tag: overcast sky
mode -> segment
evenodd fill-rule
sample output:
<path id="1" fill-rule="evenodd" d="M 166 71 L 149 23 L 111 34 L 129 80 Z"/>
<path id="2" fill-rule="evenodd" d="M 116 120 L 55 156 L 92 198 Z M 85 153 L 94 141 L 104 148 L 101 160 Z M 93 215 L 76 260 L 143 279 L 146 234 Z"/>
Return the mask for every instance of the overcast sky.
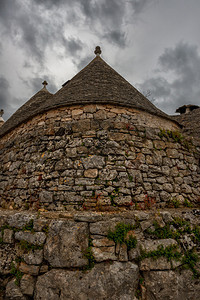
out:
<path id="1" fill-rule="evenodd" d="M 185 104 L 200 104 L 200 0 L 194 0 L 56 0 L 0 0 L 0 108 L 5 110 L 4 116 L 5 120 L 40 89 L 44 79 L 48 81 L 48 90 L 54 93 L 59 89 L 63 83 L 70 79 L 94 58 L 94 49 L 96 45 L 100 45 L 102 50 L 102 58 L 133 85 L 146 95 L 157 107 L 172 115 L 176 108 Z"/>

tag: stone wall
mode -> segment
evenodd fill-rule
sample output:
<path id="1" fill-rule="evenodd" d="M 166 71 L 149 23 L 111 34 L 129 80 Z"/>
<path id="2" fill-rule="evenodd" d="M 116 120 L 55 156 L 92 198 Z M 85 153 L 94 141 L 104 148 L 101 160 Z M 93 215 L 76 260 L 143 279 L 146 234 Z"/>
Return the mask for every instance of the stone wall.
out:
<path id="1" fill-rule="evenodd" d="M 141 211 L 113 213 L 105 212 L 50 212 L 32 213 L 0 210 L 0 298 L 9 300 L 24 299 L 48 300 L 67 299 L 72 300 L 97 299 L 134 300 L 138 299 L 149 300 L 159 300 L 170 299 L 177 300 L 200 299 L 200 265 L 197 258 L 200 253 L 200 209 L 171 209 L 167 210 Z"/>
<path id="2" fill-rule="evenodd" d="M 66 107 L 49 111 L 32 119 L 1 138 L 0 151 L 0 207 L 14 209 L 41 209 L 62 211 L 67 210 L 93 210 L 142 209 L 154 207 L 177 206 L 190 203 L 197 205 L 200 199 L 199 148 L 193 145 L 192 141 L 178 133 L 178 125 L 172 121 L 151 115 L 145 112 L 108 105 L 85 105 L 87 106 Z"/>

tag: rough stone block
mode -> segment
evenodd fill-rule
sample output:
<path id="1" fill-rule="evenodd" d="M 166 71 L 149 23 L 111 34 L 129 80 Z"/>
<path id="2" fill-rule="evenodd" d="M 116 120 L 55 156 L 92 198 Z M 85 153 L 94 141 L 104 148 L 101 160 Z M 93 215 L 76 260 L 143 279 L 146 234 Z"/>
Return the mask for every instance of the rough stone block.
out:
<path id="1" fill-rule="evenodd" d="M 171 262 L 166 259 L 168 258 L 164 257 L 160 257 L 158 258 L 154 258 L 156 259 L 150 258 L 145 258 L 145 259 L 141 261 L 140 265 L 140 269 L 141 271 L 158 270 L 169 270 L 177 267 L 181 265 L 181 262 L 173 260 Z"/>
<path id="2" fill-rule="evenodd" d="M 75 132 L 85 132 L 89 130 L 90 130 L 90 120 L 88 119 L 83 119 L 85 120 L 80 120 L 76 122 L 72 125 L 72 130 Z"/>
<path id="3" fill-rule="evenodd" d="M 88 246 L 88 227 L 86 223 L 76 223 L 72 221 L 65 222 L 63 221 L 52 221 L 50 225 L 49 231 L 46 243 L 44 249 L 44 256 L 47 261 L 54 267 L 82 267 L 88 264 L 88 260 L 84 257 L 84 253 Z"/>
<path id="4" fill-rule="evenodd" d="M 107 236 L 110 229 L 112 232 L 115 228 L 115 227 L 119 221 L 118 219 L 113 219 L 109 221 L 102 221 L 95 223 L 90 224 L 90 233 L 96 235 L 98 235 Z"/>
<path id="5" fill-rule="evenodd" d="M 13 234 L 13 230 L 8 229 L 4 229 L 3 234 L 3 242 L 5 243 L 9 243 L 10 244 L 14 242 Z"/>
<path id="6" fill-rule="evenodd" d="M 53 202 L 53 193 L 46 191 L 42 191 L 41 193 L 40 191 L 39 198 L 40 202 L 45 203 L 49 203 Z"/>
<path id="7" fill-rule="evenodd" d="M 141 242 L 141 246 L 143 250 L 148 251 L 148 252 L 151 251 L 157 250 L 158 247 L 162 245 L 165 248 L 172 245 L 177 245 L 177 244 L 176 240 L 170 238 L 168 239 L 151 240 L 146 240 L 143 242 Z"/>
<path id="8" fill-rule="evenodd" d="M 115 254 L 115 246 L 111 246 L 113 247 L 92 247 L 92 252 L 94 256 L 96 262 L 100 262 L 110 260 L 117 260 L 117 258 Z"/>
<path id="9" fill-rule="evenodd" d="M 156 271 L 144 272 L 145 283 L 146 291 L 146 299 L 150 299 L 163 300 L 163 299 L 176 300 L 199 299 L 200 291 L 200 284 L 199 280 L 195 280 L 192 276 L 192 272 L 188 270 L 184 270 L 180 272 L 176 271 Z"/>
<path id="10" fill-rule="evenodd" d="M 8 224 L 12 227 L 18 228 L 22 228 L 26 225 L 32 220 L 36 219 L 36 215 L 27 213 L 28 212 L 24 213 L 20 212 L 21 213 L 17 213 L 8 217 Z"/>
<path id="11" fill-rule="evenodd" d="M 39 268 L 40 268 L 39 266 L 31 265 L 27 265 L 26 263 L 22 262 L 21 261 L 19 268 L 19 270 L 23 273 L 36 276 L 37 275 L 39 274 Z"/>
<path id="12" fill-rule="evenodd" d="M 30 296 L 32 296 L 34 292 L 35 280 L 36 279 L 32 276 L 27 274 L 24 274 L 22 278 L 21 277 L 20 286 L 21 290 L 23 294 Z"/>
<path id="13" fill-rule="evenodd" d="M 90 156 L 86 158 L 82 159 L 82 163 L 83 163 L 85 169 L 92 169 L 96 168 L 99 169 L 103 168 L 104 164 L 105 166 L 105 161 L 104 157 L 95 155 L 91 155 L 93 156 Z"/>
<path id="14" fill-rule="evenodd" d="M 106 238 L 102 238 L 100 239 L 93 239 L 92 242 L 93 246 L 96 247 L 108 247 L 115 246 L 115 242 Z"/>
<path id="15" fill-rule="evenodd" d="M 28 264 L 34 265 L 38 265 L 42 263 L 43 257 L 43 250 L 34 250 L 32 251 L 31 251 L 23 255 L 23 257 L 24 261 Z"/>
<path id="16" fill-rule="evenodd" d="M 59 270 L 52 270 L 45 274 L 39 277 L 36 286 L 35 300 L 44 299 L 52 300 L 65 299 L 93 299 L 104 300 L 102 299 L 120 300 L 125 299 L 130 300 L 134 299 L 136 289 L 138 282 L 138 266 L 130 262 L 119 263 L 121 262 L 114 262 L 112 263 L 102 263 L 95 265 L 93 269 L 88 272 Z"/>
<path id="17" fill-rule="evenodd" d="M 43 245 L 46 239 L 46 237 L 45 233 L 41 232 L 39 232 L 33 233 L 29 232 L 20 231 L 15 233 L 15 239 L 22 241 L 22 240 L 26 241 L 31 244 L 38 245 Z"/>
<path id="18" fill-rule="evenodd" d="M 8 283 L 6 287 L 6 299 L 11 300 L 26 300 L 26 298 L 22 293 L 19 286 L 16 285 L 15 280 L 16 279 L 13 279 L 9 282 Z"/>
<path id="19" fill-rule="evenodd" d="M 98 175 L 98 169 L 87 169 L 89 170 L 85 170 L 84 175 L 85 177 L 92 178 L 96 178 Z"/>

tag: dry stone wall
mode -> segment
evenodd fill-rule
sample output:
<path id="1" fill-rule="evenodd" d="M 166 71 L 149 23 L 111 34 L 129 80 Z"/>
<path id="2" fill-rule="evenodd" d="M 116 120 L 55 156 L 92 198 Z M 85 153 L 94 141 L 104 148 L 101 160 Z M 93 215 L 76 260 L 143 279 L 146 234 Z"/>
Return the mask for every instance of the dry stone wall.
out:
<path id="1" fill-rule="evenodd" d="M 164 210 L 125 212 L 116 213 L 106 212 L 47 212 L 37 213 L 19 212 L 8 210 L 0 210 L 0 298 L 9 300 L 18 299 L 54 300 L 61 299 L 79 300 L 87 299 L 91 300 L 96 299 L 134 300 L 139 299 L 149 300 L 153 299 L 157 300 L 170 299 L 177 300 L 200 299 L 200 265 L 198 259 L 200 252 L 200 209 L 170 209 Z"/>
<path id="2" fill-rule="evenodd" d="M 197 206 L 200 198 L 199 148 L 178 132 L 178 125 L 172 121 L 151 115 L 145 112 L 108 105 L 86 105 L 84 106 L 66 107 L 49 111 L 32 119 L 1 138 L 0 151 L 0 207 L 14 209 L 42 209 L 59 211 L 68 210 L 93 210 L 142 209 L 154 207 L 177 206 L 192 203 Z"/>

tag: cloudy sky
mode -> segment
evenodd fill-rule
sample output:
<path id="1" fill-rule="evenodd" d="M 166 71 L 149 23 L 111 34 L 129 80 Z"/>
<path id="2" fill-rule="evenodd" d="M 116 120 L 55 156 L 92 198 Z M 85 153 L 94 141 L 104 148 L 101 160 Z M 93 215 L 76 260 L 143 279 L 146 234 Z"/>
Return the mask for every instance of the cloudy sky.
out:
<path id="1" fill-rule="evenodd" d="M 102 58 L 131 83 L 142 92 L 157 106 L 169 114 L 173 114 L 176 108 L 184 104 L 200 104 L 200 0 L 80 0 L 0 0 L 0 109 L 3 107 L 5 120 L 42 87 L 41 83 L 45 79 L 49 82 L 48 89 L 53 93 L 59 89 L 63 83 L 70 79 L 94 57 L 94 49 L 96 45 L 100 45 L 102 49 Z"/>

